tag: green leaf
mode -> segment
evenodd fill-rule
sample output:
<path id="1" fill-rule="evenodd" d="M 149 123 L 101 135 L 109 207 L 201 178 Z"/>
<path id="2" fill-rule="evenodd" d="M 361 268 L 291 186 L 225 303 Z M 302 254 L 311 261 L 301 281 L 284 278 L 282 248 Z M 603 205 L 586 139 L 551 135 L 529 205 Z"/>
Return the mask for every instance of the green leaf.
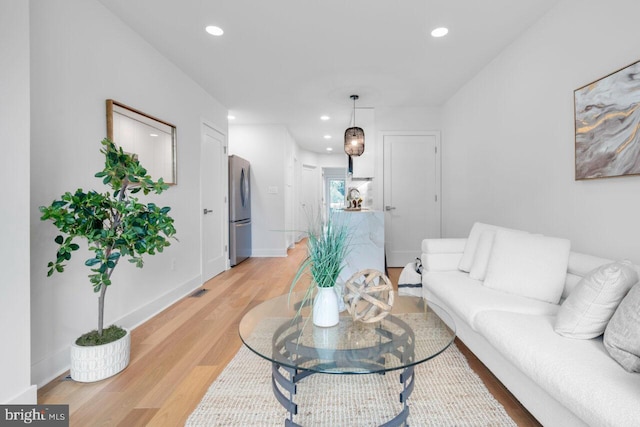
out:
<path id="1" fill-rule="evenodd" d="M 161 178 L 156 182 L 149 176 L 147 171 L 134 156 L 125 153 L 111 141 L 105 138 L 100 151 L 104 156 L 104 169 L 95 173 L 95 177 L 101 179 L 109 188 L 104 194 L 91 190 L 85 193 L 81 188 L 73 192 L 66 192 L 48 206 L 40 206 L 41 220 L 50 220 L 60 233 L 54 240 L 59 245 L 55 262 L 48 262 L 48 275 L 64 271 L 65 267 L 63 263 L 71 259 L 71 252 L 79 250 L 80 246 L 73 241 L 77 236 L 87 240 L 89 250 L 94 252 L 94 257 L 86 260 L 85 265 L 90 268 L 89 280 L 96 292 L 111 284 L 110 275 L 121 257 L 125 257 L 139 268 L 143 266 L 142 254 L 154 255 L 170 244 L 163 237 L 171 237 L 175 234 L 174 221 L 168 214 L 170 208 L 166 207 L 161 209 L 154 203 L 144 204 L 133 195 L 137 193 L 147 195 L 151 192 L 158 194 L 167 186 Z"/>

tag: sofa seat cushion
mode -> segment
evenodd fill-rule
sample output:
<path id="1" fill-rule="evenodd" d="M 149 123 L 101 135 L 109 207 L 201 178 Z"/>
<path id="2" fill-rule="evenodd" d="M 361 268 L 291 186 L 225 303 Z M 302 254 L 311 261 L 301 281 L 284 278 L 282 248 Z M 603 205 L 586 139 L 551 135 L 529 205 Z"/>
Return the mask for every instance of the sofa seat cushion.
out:
<path id="1" fill-rule="evenodd" d="M 459 271 L 437 272 L 429 272 L 425 271 L 422 278 L 424 298 L 428 300 L 434 295 L 448 310 L 453 311 L 475 330 L 475 318 L 478 313 L 488 310 L 500 310 L 534 314 L 556 314 L 559 309 L 558 305 L 499 291 L 483 286 L 482 282 L 470 278 L 468 274 Z"/>
<path id="2" fill-rule="evenodd" d="M 562 337 L 554 332 L 555 317 L 493 311 L 486 311 L 476 315 L 476 328 L 501 354 L 561 403 L 583 420 L 590 420 L 591 425 L 606 426 L 622 426 L 637 425 L 640 418 L 640 406 L 637 401 L 640 394 L 640 375 L 627 372 L 614 361 L 606 352 L 601 338 L 586 340 L 578 340 Z"/>

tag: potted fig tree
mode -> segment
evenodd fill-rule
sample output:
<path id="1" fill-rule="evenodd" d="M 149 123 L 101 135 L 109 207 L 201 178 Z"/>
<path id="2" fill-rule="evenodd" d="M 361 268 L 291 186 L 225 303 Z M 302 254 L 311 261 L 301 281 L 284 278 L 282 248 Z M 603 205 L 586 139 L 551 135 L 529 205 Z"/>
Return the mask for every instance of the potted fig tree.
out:
<path id="1" fill-rule="evenodd" d="M 170 245 L 169 239 L 175 235 L 174 220 L 169 214 L 170 207 L 160 207 L 153 203 L 141 203 L 134 194 L 161 193 L 169 187 L 161 179 L 154 181 L 134 155 L 125 152 L 108 139 L 103 139 L 101 152 L 105 158 L 105 168 L 94 175 L 110 189 L 102 193 L 78 189 L 74 192 L 67 192 L 48 206 L 41 206 L 42 220 L 50 220 L 61 233 L 53 239 L 58 246 L 55 260 L 48 263 L 48 276 L 65 271 L 65 263 L 70 260 L 73 252 L 79 249 L 76 238 L 84 239 L 93 255 L 84 262 L 92 270 L 88 276 L 94 292 L 98 294 L 98 316 L 97 329 L 78 338 L 71 348 L 71 375 L 74 380 L 84 382 L 97 381 L 116 374 L 125 368 L 129 362 L 130 336 L 128 330 L 113 325 L 104 329 L 105 294 L 112 283 L 112 275 L 121 260 L 126 258 L 138 267 L 143 267 L 143 255 L 153 255 Z"/>

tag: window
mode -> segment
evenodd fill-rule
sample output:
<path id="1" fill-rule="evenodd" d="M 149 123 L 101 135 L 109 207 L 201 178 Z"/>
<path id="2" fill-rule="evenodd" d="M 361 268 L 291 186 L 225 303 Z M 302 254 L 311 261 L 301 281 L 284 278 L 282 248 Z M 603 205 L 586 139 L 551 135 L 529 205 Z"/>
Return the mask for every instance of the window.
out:
<path id="1" fill-rule="evenodd" d="M 344 207 L 345 203 L 345 179 L 329 179 L 329 186 L 328 184 L 329 192 L 328 199 L 330 203 L 329 206 L 329 211 L 336 210 Z"/>

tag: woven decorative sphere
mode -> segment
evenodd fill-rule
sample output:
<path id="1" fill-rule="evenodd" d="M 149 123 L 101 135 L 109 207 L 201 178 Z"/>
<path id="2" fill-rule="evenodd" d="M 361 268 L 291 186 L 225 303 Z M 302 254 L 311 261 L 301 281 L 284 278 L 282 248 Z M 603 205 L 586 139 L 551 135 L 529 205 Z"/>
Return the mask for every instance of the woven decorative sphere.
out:
<path id="1" fill-rule="evenodd" d="M 384 318 L 391 311 L 394 300 L 394 292 L 390 279 L 380 271 L 369 269 L 356 272 L 345 284 L 345 294 L 344 298 L 347 309 L 355 321 L 360 321 L 366 323 L 371 323 L 376 322 Z"/>

